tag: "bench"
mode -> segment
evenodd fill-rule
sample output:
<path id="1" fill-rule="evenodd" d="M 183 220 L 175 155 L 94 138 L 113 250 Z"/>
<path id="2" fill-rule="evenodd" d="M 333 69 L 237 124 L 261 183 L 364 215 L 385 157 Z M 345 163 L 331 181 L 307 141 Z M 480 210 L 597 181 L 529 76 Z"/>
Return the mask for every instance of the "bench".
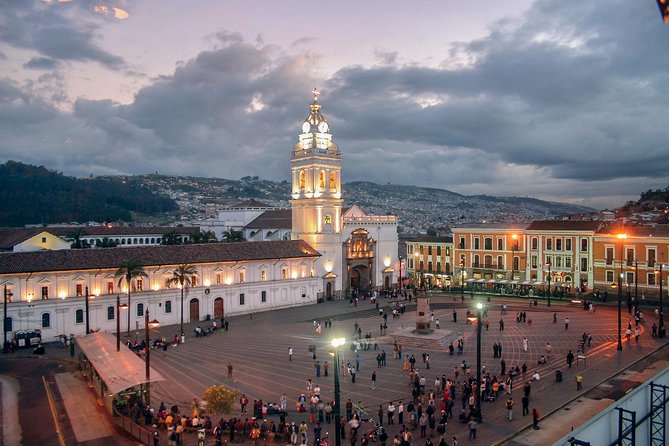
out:
<path id="1" fill-rule="evenodd" d="M 586 365 L 587 367 L 586 359 L 586 355 L 584 354 L 579 354 L 576 356 L 577 362 L 577 366 L 580 360 L 583 360 L 585 366 Z"/>

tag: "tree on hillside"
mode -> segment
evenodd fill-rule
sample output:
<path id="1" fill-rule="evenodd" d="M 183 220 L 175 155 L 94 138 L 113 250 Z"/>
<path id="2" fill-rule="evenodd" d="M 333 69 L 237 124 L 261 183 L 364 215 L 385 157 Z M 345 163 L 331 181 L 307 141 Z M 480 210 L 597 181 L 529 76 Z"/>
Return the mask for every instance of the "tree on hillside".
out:
<path id="1" fill-rule="evenodd" d="M 245 241 L 244 234 L 243 236 L 243 231 L 239 230 L 235 230 L 234 228 L 230 228 L 229 230 L 224 232 L 222 237 L 224 242 L 238 242 Z"/>
<path id="2" fill-rule="evenodd" d="M 129 334 L 130 330 L 130 320 L 132 311 L 130 310 L 132 281 L 137 278 L 148 277 L 148 276 L 144 271 L 141 261 L 137 259 L 130 259 L 120 264 L 114 276 L 119 278 L 118 282 L 118 286 L 121 287 L 122 283 L 125 282 L 127 287 L 128 309 L 127 314 L 128 312 L 127 330 Z"/>
<path id="3" fill-rule="evenodd" d="M 184 299 L 185 286 L 192 286 L 192 278 L 197 272 L 196 268 L 192 265 L 186 264 L 180 264 L 172 272 L 172 277 L 166 279 L 166 286 L 169 287 L 173 284 L 177 284 L 180 285 L 181 293 L 181 309 L 180 330 L 182 334 L 183 332 Z"/>

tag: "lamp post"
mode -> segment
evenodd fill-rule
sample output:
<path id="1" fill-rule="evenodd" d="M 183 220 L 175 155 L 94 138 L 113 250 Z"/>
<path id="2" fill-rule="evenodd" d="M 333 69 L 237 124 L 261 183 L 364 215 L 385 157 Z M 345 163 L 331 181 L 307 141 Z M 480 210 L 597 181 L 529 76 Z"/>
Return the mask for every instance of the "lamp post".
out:
<path id="1" fill-rule="evenodd" d="M 117 352 L 121 351 L 120 350 L 120 311 L 121 309 L 125 310 L 128 308 L 127 304 L 120 304 L 120 296 L 121 295 L 117 294 L 116 311 L 116 328 L 117 334 L 116 332 L 117 344 Z"/>
<path id="2" fill-rule="evenodd" d="M 7 310 L 8 300 L 14 295 L 8 290 L 7 285 L 4 285 L 3 300 L 3 351 L 7 352 L 7 343 L 8 321 Z"/>
<path id="3" fill-rule="evenodd" d="M 418 284 L 419 282 L 418 288 L 421 289 L 423 285 L 423 270 L 422 263 L 421 265 L 419 260 L 420 256 L 420 253 L 416 251 L 415 256 L 415 262 L 416 262 L 414 270 L 417 271 L 418 269 L 416 264 L 420 264 L 420 273 L 418 276 Z"/>
<path id="4" fill-rule="evenodd" d="M 85 288 L 85 333 L 88 334 L 90 333 L 89 316 L 89 299 L 93 299 L 97 296 L 93 295 L 89 295 L 89 288 L 87 285 Z"/>
<path id="5" fill-rule="evenodd" d="M 511 280 L 514 280 L 515 264 L 515 252 L 517 251 L 518 247 L 518 235 L 516 234 L 512 234 L 512 256 L 511 261 L 512 265 L 511 272 Z"/>
<path id="6" fill-rule="evenodd" d="M 335 405 L 334 410 L 335 432 L 335 446 L 341 446 L 341 430 L 340 426 L 341 420 L 340 421 L 341 415 L 339 372 L 340 359 L 339 358 L 339 347 L 343 346 L 346 342 L 344 338 L 336 338 L 332 340 L 332 345 L 334 348 L 335 361 L 334 368 L 334 391 Z"/>
<path id="7" fill-rule="evenodd" d="M 398 282 L 400 294 L 402 291 L 402 260 L 403 260 L 401 255 L 398 256 L 399 262 L 399 275 Z"/>
<path id="8" fill-rule="evenodd" d="M 464 301 L 464 272 L 465 262 L 463 257 L 460 262 L 461 276 L 460 285 L 461 283 L 461 300 Z"/>
<path id="9" fill-rule="evenodd" d="M 483 304 L 478 302 L 476 306 L 477 310 L 477 356 L 476 354 L 477 360 L 477 392 L 476 397 L 477 419 L 480 424 L 483 420 L 482 416 L 481 397 L 481 338 L 482 312 Z"/>
<path id="10" fill-rule="evenodd" d="M 617 347 L 617 351 L 622 351 L 622 345 L 621 328 L 622 324 L 621 319 L 622 288 L 622 279 L 623 257 L 624 241 L 627 237 L 627 234 L 623 233 L 617 235 L 617 237 L 620 242 L 620 269 L 618 277 L 618 309 L 617 320 L 618 324 Z"/>
<path id="11" fill-rule="evenodd" d="M 548 284 L 547 301 L 547 306 L 550 307 L 551 305 L 551 269 L 552 265 L 550 256 L 547 259 L 548 272 L 547 279 Z"/>
<path id="12" fill-rule="evenodd" d="M 664 338 L 665 336 L 664 322 L 663 313 L 663 265 L 664 264 L 660 263 L 659 268 L 659 316 L 658 314 L 659 319 L 658 336 L 660 338 Z"/>
<path id="13" fill-rule="evenodd" d="M 156 328 L 160 323 L 156 320 L 149 321 L 149 312 L 148 307 L 145 313 L 145 337 L 146 359 L 145 363 L 146 381 L 146 402 L 147 406 L 150 405 L 150 359 L 149 334 L 150 328 Z"/>

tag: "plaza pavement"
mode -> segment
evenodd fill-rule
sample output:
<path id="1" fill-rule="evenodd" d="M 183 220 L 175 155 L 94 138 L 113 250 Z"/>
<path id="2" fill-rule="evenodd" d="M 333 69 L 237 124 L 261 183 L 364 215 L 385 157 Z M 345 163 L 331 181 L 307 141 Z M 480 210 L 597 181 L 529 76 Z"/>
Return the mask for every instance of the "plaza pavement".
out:
<path id="1" fill-rule="evenodd" d="M 380 350 L 360 351 L 360 369 L 353 384 L 347 375 L 341 375 L 342 404 L 348 399 L 358 402 L 375 418 L 380 403 L 385 409 L 389 401 L 410 401 L 408 373 L 402 370 L 402 361 L 393 359 L 393 343 L 396 339 L 403 347 L 403 355 L 415 354 L 419 371 L 426 374 L 429 389 L 437 376 L 445 375 L 452 379 L 463 358 L 476 371 L 476 327 L 467 323 L 464 312 L 480 299 L 488 306 L 489 329 L 482 332 L 482 363 L 492 375 L 500 375 L 499 359 L 493 358 L 492 343 L 501 342 L 507 367 L 528 365 L 528 379 L 535 370 L 539 371 L 542 380 L 532 383 L 530 408 L 536 407 L 542 415 L 550 413 L 659 347 L 662 342 L 650 338 L 651 319 L 646 321 L 639 344 L 624 341 L 622 355 L 616 351 L 617 318 L 615 308 L 599 306 L 595 314 L 582 310 L 582 306 L 556 301 L 549 309 L 543 301 L 538 307 L 530 306 L 526 300 L 496 297 L 488 304 L 482 296 L 454 301 L 451 296 L 433 295 L 430 302 L 444 334 L 442 343 L 406 336 L 405 332 L 415 324 L 414 305 L 409 305 L 406 314 L 399 319 L 388 318 L 387 334 L 379 336 L 380 316 L 370 301 L 361 301 L 356 308 L 345 301 L 332 302 L 231 318 L 229 331 L 198 338 L 190 336 L 185 344 L 152 354 L 152 365 L 169 380 L 154 385 L 152 393 L 154 406 L 163 401 L 168 405 L 176 402 L 182 409 L 188 408 L 193 397 L 201 399 L 205 388 L 213 384 L 223 383 L 245 393 L 250 400 L 261 399 L 265 402 L 277 402 L 282 392 L 288 395 L 289 421 L 301 422 L 308 415 L 295 412 L 295 402 L 301 393 L 306 393 L 306 378 L 319 385 L 324 400 L 333 400 L 333 366 L 329 377 L 316 378 L 309 346 L 316 346 L 317 360 L 333 364 L 327 345 L 332 338 L 343 337 L 352 341 L 354 323 L 359 323 L 363 333 L 372 332 Z M 477 442 L 484 444 L 508 441 L 531 423 L 531 417 L 522 417 L 520 401 L 522 386 L 516 385 L 512 396 L 516 403 L 513 422 L 506 421 L 503 395 L 494 403 L 483 403 L 484 423 L 479 427 Z M 592 333 L 593 341 L 585 362 L 574 363 L 572 369 L 567 369 L 565 356 L 570 348 L 576 355 L 577 343 L 584 332 Z M 465 340 L 464 354 L 450 356 L 444 347 L 461 332 Z M 449 422 L 446 431 L 449 440 L 453 434 L 461 441 L 467 441 L 467 428 L 456 420 Z M 546 341 L 552 344 L 552 357 L 548 364 L 537 366 L 537 359 L 544 351 Z M 315 332 L 313 321 L 333 318 L 332 328 L 323 328 L 320 335 Z M 382 348 L 388 354 L 387 367 L 377 368 L 376 355 Z M 577 392 L 574 382 L 576 371 L 583 373 L 585 379 L 583 392 Z M 344 361 L 354 363 L 355 356 L 348 344 L 341 349 Z M 515 315 L 518 310 L 526 311 L 533 324 L 516 322 Z M 421 361 L 422 352 L 430 353 L 432 367 L 427 371 Z M 160 332 L 168 339 L 172 338 L 178 327 L 163 327 Z M 371 370 L 377 370 L 377 389 L 371 389 Z M 563 382 L 556 383 L 554 372 L 559 369 L 563 371 Z M 227 378 L 227 365 L 230 361 L 234 368 L 232 380 Z M 188 324 L 187 335 L 198 325 L 205 327 L 206 322 Z M 502 302 L 507 304 L 508 312 L 504 317 L 499 314 Z M 522 350 L 522 337 L 528 337 L 528 353 Z M 458 312 L 458 322 L 453 324 L 451 316 L 453 308 Z M 623 331 L 630 316 L 623 309 Z M 293 360 L 289 362 L 287 352 L 290 346 L 294 351 Z M 454 414 L 459 413 L 460 396 L 455 401 Z M 499 319 L 504 318 L 505 330 L 499 331 Z M 569 330 L 564 327 L 564 317 L 570 318 Z M 391 437 L 399 429 L 396 425 L 389 430 Z M 557 313 L 557 324 L 552 324 L 553 313 Z M 422 440 L 414 437 L 414 444 L 422 444 Z M 330 425 L 323 429 L 333 435 Z M 387 310 L 387 301 L 380 300 Z"/>
<path id="2" fill-rule="evenodd" d="M 639 344 L 623 341 L 623 353 L 616 352 L 616 311 L 615 307 L 599 306 L 595 314 L 583 311 L 581 306 L 555 301 L 550 309 L 541 301 L 538 307 L 530 306 L 526 299 L 495 296 L 489 304 L 483 296 L 467 297 L 463 303 L 449 295 L 432 295 L 431 305 L 441 325 L 440 334 L 426 340 L 405 334 L 415 323 L 415 304 L 408 304 L 407 313 L 397 320 L 389 316 L 387 334 L 379 337 L 380 316 L 372 304 L 362 300 L 356 308 L 344 300 L 230 318 L 230 330 L 196 339 L 192 334 L 197 325 L 204 327 L 210 322 L 186 323 L 187 342 L 175 349 L 152 351 L 151 365 L 169 380 L 153 385 L 152 396 L 154 407 L 162 401 L 168 404 L 176 403 L 186 412 L 193 397 L 202 398 L 203 390 L 210 385 L 222 383 L 240 390 L 251 400 L 259 398 L 267 402 L 277 402 L 283 391 L 289 396 L 289 421 L 299 422 L 308 416 L 296 413 L 294 402 L 301 393 L 306 392 L 306 379 L 310 378 L 321 387 L 321 394 L 325 400 L 333 399 L 333 365 L 329 377 L 316 378 L 309 346 L 316 346 L 317 360 L 332 362 L 327 343 L 334 337 L 354 338 L 353 327 L 357 321 L 364 333 L 371 332 L 380 350 L 360 351 L 360 369 L 354 385 L 346 375 L 341 376 L 342 404 L 349 398 L 362 404 L 375 419 L 379 403 L 385 408 L 390 400 L 407 402 L 410 398 L 408 375 L 402 368 L 402 361 L 393 359 L 393 343 L 396 339 L 403 347 L 403 356 L 414 353 L 420 374 L 425 372 L 429 390 L 436 376 L 454 377 L 453 370 L 465 359 L 476 373 L 476 327 L 466 323 L 465 312 L 479 300 L 488 306 L 489 331 L 482 331 L 482 363 L 492 375 L 499 374 L 499 359 L 493 358 L 492 343 L 501 342 L 507 367 L 528 363 L 528 376 L 538 369 L 542 379 L 532 384 L 530 408 L 537 407 L 543 417 L 540 431 L 529 429 L 532 417 L 521 417 L 521 386 L 516 385 L 513 394 L 515 405 L 513 422 L 507 421 L 503 395 L 494 403 L 483 403 L 484 423 L 479 426 L 477 439 L 471 443 L 522 445 L 552 443 L 602 408 L 601 388 L 606 388 L 613 398 L 621 396 L 631 385 L 630 381 L 615 376 L 631 365 L 630 370 L 650 361 L 651 366 L 631 372 L 639 378 L 663 362 L 651 361 L 649 356 L 666 342 L 650 338 L 651 319 L 646 320 Z M 593 334 L 593 341 L 587 355 L 587 363 L 581 362 L 570 370 L 566 367 L 565 355 L 570 348 L 575 354 L 577 343 L 584 331 Z M 449 423 L 445 432 L 449 440 L 454 434 L 462 444 L 469 443 L 466 427 L 456 420 Z M 463 356 L 450 356 L 444 347 L 461 332 L 465 340 Z M 554 347 L 551 362 L 537 367 L 537 359 L 543 352 L 547 341 Z M 53 359 L 69 359 L 68 351 L 49 347 L 46 356 Z M 383 348 L 388 356 L 388 367 L 376 368 L 376 355 Z M 312 322 L 331 318 L 332 326 L 317 334 Z M 172 339 L 179 326 L 160 327 L 157 334 Z M 577 393 L 574 380 L 577 369 L 585 376 L 583 391 Z M 533 324 L 515 322 L 515 313 L 523 309 Z M 423 352 L 430 353 L 432 367 L 426 371 L 420 358 Z M 343 360 L 354 362 L 354 355 L 346 345 L 342 350 Z M 377 388 L 372 390 L 370 378 L 372 369 L 377 370 Z M 197 445 L 195 435 L 186 435 L 184 445 Z M 555 383 L 555 372 L 558 368 L 564 372 L 563 382 Z M 227 379 L 227 365 L 233 363 L 233 379 Z M 528 353 L 522 350 L 522 337 L 528 337 Z M 499 308 L 505 302 L 509 313 L 501 317 Z M 458 322 L 453 324 L 451 316 L 453 308 L 458 312 Z M 59 389 L 64 401 L 71 397 L 65 389 Z M 288 361 L 288 346 L 294 349 L 293 361 Z M 630 317 L 623 309 L 623 330 Z M 503 317 L 506 330 L 499 332 L 499 320 Z M 454 414 L 460 412 L 459 396 L 455 401 Z M 569 331 L 564 329 L 564 317 L 570 317 Z M 666 349 L 655 354 L 666 362 Z M 424 441 L 415 434 L 413 444 L 422 445 Z M 388 430 L 391 437 L 400 428 L 396 425 Z M 333 444 L 333 430 L 326 425 L 323 432 L 329 432 Z M 552 324 L 553 312 L 557 313 L 558 324 Z M 388 310 L 388 301 L 381 299 L 381 305 Z M 206 444 L 215 444 L 210 435 Z M 164 434 L 160 444 L 168 444 Z M 597 397 L 584 398 L 593 392 Z"/>

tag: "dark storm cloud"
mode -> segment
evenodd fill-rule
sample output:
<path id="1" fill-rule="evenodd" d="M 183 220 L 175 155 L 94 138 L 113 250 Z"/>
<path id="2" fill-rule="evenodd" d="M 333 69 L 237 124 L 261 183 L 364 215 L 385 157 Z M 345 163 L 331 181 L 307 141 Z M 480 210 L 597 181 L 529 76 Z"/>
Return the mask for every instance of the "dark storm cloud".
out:
<path id="1" fill-rule="evenodd" d="M 98 27 L 92 17 L 84 17 L 80 15 L 76 4 L 57 7 L 39 2 L 24 1 L 14 2 L 3 2 L 0 18 L 0 41 L 17 48 L 35 51 L 43 56 L 57 60 L 86 62 L 90 61 L 99 63 L 109 69 L 121 69 L 125 64 L 122 58 L 106 51 L 99 47 L 95 43 Z"/>
<path id="2" fill-rule="evenodd" d="M 52 58 L 42 57 L 35 57 L 26 62 L 23 66 L 24 68 L 40 70 L 50 70 L 55 68 L 58 66 L 58 62 Z"/>

